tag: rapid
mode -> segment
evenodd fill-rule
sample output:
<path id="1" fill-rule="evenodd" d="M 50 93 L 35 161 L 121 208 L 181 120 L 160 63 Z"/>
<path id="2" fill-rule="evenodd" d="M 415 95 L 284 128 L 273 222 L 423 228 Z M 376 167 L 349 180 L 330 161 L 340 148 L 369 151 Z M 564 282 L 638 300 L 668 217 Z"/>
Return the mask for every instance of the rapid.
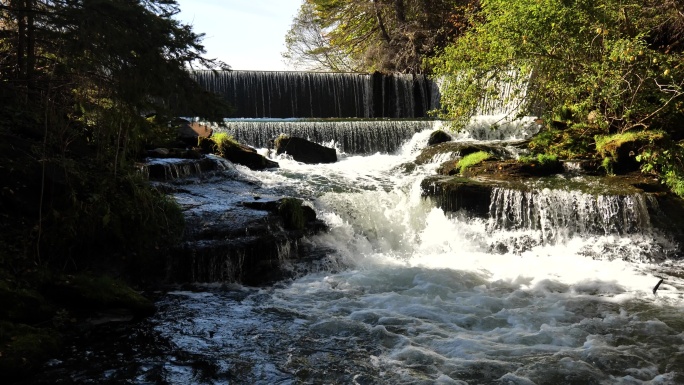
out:
<path id="1" fill-rule="evenodd" d="M 680 263 L 672 259 L 653 263 L 649 255 L 675 246 L 648 227 L 637 198 L 620 215 L 633 217 L 630 230 L 620 231 L 580 223 L 615 214 L 600 212 L 610 198 L 546 187 L 534 193 L 550 202 L 537 216 L 573 218 L 543 226 L 504 224 L 514 214 L 495 214 L 504 209 L 514 213 L 515 202 L 526 198 L 499 189 L 489 219 L 471 217 L 464 212 L 446 213 L 423 195 L 420 186 L 423 177 L 434 174 L 441 158 L 407 172 L 403 165 L 413 160 L 426 143 L 431 129 L 418 131 L 394 153 L 351 154 L 339 152 L 339 163 L 306 166 L 281 155 L 278 170 L 259 172 L 236 166 L 241 178 L 260 181 L 262 191 L 302 197 L 328 225 L 329 231 L 302 240 L 319 257 L 315 263 L 291 266 L 297 277 L 261 288 L 211 283 L 183 286 L 159 296 L 157 314 L 138 329 L 138 335 L 153 336 L 150 345 L 133 348 L 134 362 L 125 371 L 109 368 L 96 382 L 123 380 L 127 383 L 210 384 L 675 384 L 684 382 L 684 279 L 675 273 Z M 580 201 L 590 202 L 585 213 L 568 207 Z M 654 295 L 653 287 L 666 272 L 668 276 Z M 465 134 L 460 140 L 477 140 Z M 501 137 L 483 139 L 501 142 Z"/>

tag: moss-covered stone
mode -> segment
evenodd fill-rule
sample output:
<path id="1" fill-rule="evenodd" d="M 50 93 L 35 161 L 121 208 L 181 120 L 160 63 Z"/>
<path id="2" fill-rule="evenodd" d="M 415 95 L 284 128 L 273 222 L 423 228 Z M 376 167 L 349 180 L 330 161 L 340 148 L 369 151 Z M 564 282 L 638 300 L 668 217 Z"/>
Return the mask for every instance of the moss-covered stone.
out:
<path id="1" fill-rule="evenodd" d="M 5 321 L 0 321 L 0 371 L 3 381 L 13 382 L 20 379 L 39 367 L 45 360 L 58 353 L 61 343 L 61 339 L 58 333 L 53 329 L 43 329 Z"/>
<path id="2" fill-rule="evenodd" d="M 563 165 L 555 155 L 538 154 L 537 156 L 525 157 L 518 158 L 518 161 L 521 165 L 522 170 L 530 175 L 543 176 L 547 176 L 564 172 Z"/>
<path id="3" fill-rule="evenodd" d="M 465 156 L 458 161 L 457 167 L 459 168 L 459 172 L 462 174 L 469 168 L 473 166 L 477 165 L 493 157 L 490 153 L 483 151 L 479 151 Z"/>
<path id="4" fill-rule="evenodd" d="M 260 170 L 279 167 L 278 163 L 270 160 L 263 156 L 257 153 L 255 149 L 237 142 L 231 137 L 224 133 L 219 133 L 214 135 L 209 139 L 215 143 L 215 147 L 210 147 L 216 154 L 234 163 L 246 166 L 254 170 Z M 200 141 L 200 146 L 208 147 L 208 144 L 201 144 L 205 141 Z"/>
<path id="5" fill-rule="evenodd" d="M 656 144 L 661 144 L 667 139 L 665 133 L 658 131 L 644 131 L 632 132 L 628 132 L 611 135 L 595 135 L 596 149 L 599 155 L 604 159 L 603 166 L 608 173 L 623 174 L 638 170 L 640 167 L 637 157 L 644 150 Z"/>
<path id="6" fill-rule="evenodd" d="M 155 307 L 153 303 L 122 281 L 104 276 L 99 277 L 83 274 L 81 275 L 62 277 L 46 284 L 44 288 L 44 295 L 63 306 L 78 311 L 85 311 L 89 312 L 110 309 L 125 309 L 137 316 L 146 316 L 154 313 Z"/>
<path id="7" fill-rule="evenodd" d="M 302 200 L 295 198 L 284 198 L 279 201 L 278 212 L 281 217 L 282 217 L 285 228 L 291 230 L 303 231 L 305 229 L 308 222 L 316 219 L 316 214 L 310 207 L 304 206 Z"/>
<path id="8" fill-rule="evenodd" d="M 47 302 L 39 292 L 29 288 L 22 288 L 4 279 L 0 279 L 0 310 L 0 320 L 6 320 L 14 322 L 32 323 L 40 323 L 50 319 L 54 310 Z"/>

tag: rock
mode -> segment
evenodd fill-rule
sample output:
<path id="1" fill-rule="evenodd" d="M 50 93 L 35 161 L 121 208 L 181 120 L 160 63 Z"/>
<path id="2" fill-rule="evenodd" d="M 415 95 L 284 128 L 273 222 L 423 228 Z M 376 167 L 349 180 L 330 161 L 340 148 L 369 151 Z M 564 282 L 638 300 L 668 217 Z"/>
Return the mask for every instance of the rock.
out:
<path id="1" fill-rule="evenodd" d="M 289 155 L 295 160 L 300 162 L 309 164 L 326 163 L 332 163 L 337 162 L 337 157 L 335 149 L 323 146 L 305 139 L 294 137 L 282 136 L 277 138 L 274 143 L 277 154 L 287 153 Z"/>
<path id="2" fill-rule="evenodd" d="M 218 147 L 219 155 L 232 162 L 243 165 L 253 170 L 262 170 L 270 168 L 278 168 L 279 164 L 257 153 L 256 150 L 250 147 L 236 142 L 232 140 L 223 140 Z"/>
<path id="3" fill-rule="evenodd" d="M 190 122 L 184 119 L 178 119 L 171 123 L 176 125 L 178 130 L 178 137 L 182 140 L 194 140 L 195 144 L 197 142 L 197 138 L 202 137 L 207 138 L 212 135 L 213 131 L 209 126 L 195 122 Z"/>
<path id="4" fill-rule="evenodd" d="M 449 134 L 442 130 L 435 130 L 430 136 L 428 142 L 428 146 L 432 146 L 438 144 L 452 141 L 452 137 Z"/>
<path id="5" fill-rule="evenodd" d="M 454 212 L 463 210 L 474 216 L 484 218 L 488 218 L 492 190 L 500 185 L 497 183 L 489 183 L 481 182 L 473 179 L 458 177 L 428 177 L 421 182 L 422 195 L 434 199 L 437 206 L 446 212 Z"/>
<path id="6" fill-rule="evenodd" d="M 194 149 L 172 148 L 155 148 L 146 152 L 147 157 L 156 158 L 169 158 L 192 159 L 198 159 L 202 158 L 202 154 L 198 151 Z"/>
<path id="7" fill-rule="evenodd" d="M 134 316 L 139 317 L 145 317 L 154 313 L 156 308 L 153 302 L 146 298 L 122 281 L 104 276 L 100 277 L 82 274 L 84 275 L 66 276 L 48 283 L 43 287 L 43 295 L 51 300 L 76 312 L 84 312 L 101 311 L 113 309 L 124 309 Z"/>
<path id="8" fill-rule="evenodd" d="M 203 157 L 199 159 L 149 159 L 146 163 L 138 165 L 141 171 L 149 180 L 164 181 L 172 180 L 180 178 L 198 175 L 208 172 L 218 170 L 219 166 L 216 161 L 207 157 Z"/>
<path id="9" fill-rule="evenodd" d="M 487 152 L 500 159 L 509 159 L 514 158 L 514 154 L 510 152 L 506 147 L 519 148 L 526 145 L 526 141 L 518 141 L 508 143 L 494 144 L 459 142 L 447 142 L 424 148 L 416 158 L 415 163 L 419 165 L 430 163 L 435 156 L 445 154 L 451 154 L 452 159 L 465 156 L 476 152 L 483 151 Z"/>
<path id="10" fill-rule="evenodd" d="M 194 206 L 186 211 L 186 230 L 184 243 L 170 254 L 167 263 L 168 280 L 175 283 L 198 282 L 237 282 L 249 285 L 262 285 L 288 277 L 292 274 L 293 262 L 307 258 L 306 246 L 297 241 L 305 235 L 316 233 L 325 229 L 325 223 L 316 218 L 315 212 L 296 198 L 259 197 L 248 200 L 236 199 L 247 190 L 254 188 L 237 181 L 221 183 L 230 185 L 230 193 L 222 199 L 223 206 L 214 204 L 218 197 L 200 186 L 189 186 L 193 191 L 189 193 L 195 199 L 207 203 Z"/>

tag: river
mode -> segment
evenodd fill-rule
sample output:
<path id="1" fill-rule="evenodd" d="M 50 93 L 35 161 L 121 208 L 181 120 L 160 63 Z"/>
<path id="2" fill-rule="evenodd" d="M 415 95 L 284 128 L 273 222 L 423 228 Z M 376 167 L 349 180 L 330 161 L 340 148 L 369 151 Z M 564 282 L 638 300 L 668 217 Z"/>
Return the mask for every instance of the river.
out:
<path id="1" fill-rule="evenodd" d="M 626 234 L 573 231 L 562 237 L 544 237 L 541 229 L 497 227 L 496 218 L 473 218 L 461 213 L 445 213 L 421 194 L 420 181 L 434 172 L 439 160 L 406 172 L 401 165 L 412 160 L 426 143 L 430 130 L 418 131 L 394 153 L 341 154 L 339 163 L 307 166 L 281 156 L 279 170 L 258 172 L 237 166 L 242 177 L 260 180 L 262 191 L 303 197 L 329 226 L 329 231 L 301 241 L 324 256 L 316 265 L 293 266 L 298 278 L 259 288 L 213 283 L 187 285 L 158 295 L 158 314 L 131 329 L 113 325 L 91 332 L 82 345 L 75 344 L 73 357 L 51 362 L 53 378 L 70 360 L 88 364 L 53 383 L 211 384 L 684 384 L 684 281 L 670 273 L 655 295 L 652 290 L 664 272 L 677 270 L 679 261 L 651 262 L 648 254 L 670 246 L 651 231 L 636 231 Z"/>

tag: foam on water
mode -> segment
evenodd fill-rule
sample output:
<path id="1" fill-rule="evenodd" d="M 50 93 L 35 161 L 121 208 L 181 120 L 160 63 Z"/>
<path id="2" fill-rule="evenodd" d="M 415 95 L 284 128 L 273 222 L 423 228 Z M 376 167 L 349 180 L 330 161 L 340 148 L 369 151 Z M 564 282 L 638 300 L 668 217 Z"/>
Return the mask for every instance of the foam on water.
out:
<path id="1" fill-rule="evenodd" d="M 233 310 L 204 310 L 201 297 L 190 297 L 199 302 L 173 302 L 175 307 L 192 307 L 191 317 L 210 317 L 216 330 L 238 327 L 243 333 L 231 334 L 231 346 L 257 350 L 250 359 L 272 367 L 246 375 L 256 383 L 314 381 L 304 373 L 328 373 L 334 382 L 356 383 L 561 384 L 673 384 L 684 379 L 684 322 L 681 316 L 684 306 L 681 280 L 670 276 L 655 296 L 651 291 L 658 279 L 658 265 L 634 262 L 659 247 L 651 234 L 634 231 L 589 233 L 569 230 L 565 236 L 549 239 L 535 226 L 493 226 L 488 220 L 468 217 L 461 213 L 448 215 L 420 196 L 420 179 L 433 171 L 437 164 L 422 165 L 410 174 L 398 167 L 415 156 L 415 151 L 426 143 L 429 132 L 420 132 L 394 155 L 342 156 L 340 162 L 327 165 L 304 165 L 282 157 L 279 172 L 240 171 L 263 180 L 264 187 L 307 197 L 331 229 L 306 241 L 315 248 L 328 250 L 331 270 L 308 274 L 288 283 L 250 293 Z M 195 341 L 167 333 L 183 349 L 196 350 Z M 286 359 L 263 348 L 263 340 L 287 352 Z M 222 349 L 212 341 L 203 350 Z M 219 300 L 224 293 L 218 291 L 217 307 L 229 306 Z M 501 242 L 512 246 L 504 250 L 496 249 Z M 526 243 L 526 247 L 513 247 L 515 243 Z M 262 325 L 274 325 L 265 331 Z"/>

